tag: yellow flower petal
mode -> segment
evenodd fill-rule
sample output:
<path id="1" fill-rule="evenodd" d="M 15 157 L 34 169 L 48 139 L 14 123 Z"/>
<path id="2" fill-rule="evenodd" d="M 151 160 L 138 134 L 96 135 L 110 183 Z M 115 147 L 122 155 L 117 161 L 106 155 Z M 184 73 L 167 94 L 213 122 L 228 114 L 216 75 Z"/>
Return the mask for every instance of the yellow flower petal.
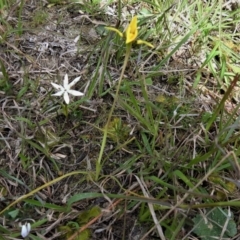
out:
<path id="1" fill-rule="evenodd" d="M 127 28 L 126 33 L 126 44 L 133 42 L 137 37 L 138 33 L 137 24 L 137 16 L 136 16 L 134 17 L 133 17 L 130 23 Z"/>
<path id="2" fill-rule="evenodd" d="M 121 32 L 117 29 L 113 27 L 104 27 L 107 29 L 115 32 L 121 37 L 123 37 L 123 33 Z"/>
<path id="3" fill-rule="evenodd" d="M 142 40 L 137 40 L 137 44 L 144 44 L 152 48 L 154 48 L 154 46 L 150 43 L 146 41 Z"/>

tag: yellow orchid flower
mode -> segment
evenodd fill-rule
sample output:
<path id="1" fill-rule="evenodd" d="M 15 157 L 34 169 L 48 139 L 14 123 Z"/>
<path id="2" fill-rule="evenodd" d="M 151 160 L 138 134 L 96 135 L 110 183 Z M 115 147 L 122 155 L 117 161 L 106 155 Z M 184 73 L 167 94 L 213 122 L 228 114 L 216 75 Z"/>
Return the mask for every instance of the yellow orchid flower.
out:
<path id="1" fill-rule="evenodd" d="M 137 37 L 138 33 L 137 24 L 137 16 L 136 16 L 134 17 L 133 17 L 130 23 L 127 28 L 126 33 L 126 44 L 133 42 Z"/>
<path id="2" fill-rule="evenodd" d="M 148 46 L 153 48 L 154 46 L 150 43 L 146 41 L 142 40 L 136 40 L 137 36 L 138 36 L 137 21 L 137 16 L 134 16 L 131 21 L 127 28 L 125 33 L 123 33 L 117 29 L 113 27 L 106 27 L 106 29 L 116 32 L 119 36 L 123 38 L 125 37 L 126 39 L 126 44 L 128 44 L 136 41 L 138 45 L 139 44 L 144 44 Z"/>

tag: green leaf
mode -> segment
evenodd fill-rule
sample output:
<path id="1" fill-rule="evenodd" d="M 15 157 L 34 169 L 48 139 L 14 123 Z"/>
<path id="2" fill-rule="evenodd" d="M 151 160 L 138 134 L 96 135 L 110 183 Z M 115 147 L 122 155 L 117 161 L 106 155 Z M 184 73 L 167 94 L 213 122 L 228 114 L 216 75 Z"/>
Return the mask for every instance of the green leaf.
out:
<path id="1" fill-rule="evenodd" d="M 193 189 L 195 186 L 192 182 L 190 178 L 189 179 L 186 175 L 185 176 L 183 172 L 179 170 L 175 170 L 174 173 L 174 175 L 181 179 L 181 180 L 185 182 L 185 183 L 188 187 Z M 198 192 L 197 188 L 196 190 L 195 188 L 195 192 Z"/>
<path id="2" fill-rule="evenodd" d="M 8 215 L 11 216 L 12 219 L 14 219 L 18 216 L 19 212 L 19 209 L 18 209 L 8 212 Z"/>
<path id="3" fill-rule="evenodd" d="M 76 194 L 69 198 L 67 202 L 68 207 L 72 205 L 72 204 L 81 200 L 86 199 L 98 197 L 102 197 L 102 194 L 100 193 L 78 193 L 80 194 Z"/>
<path id="4" fill-rule="evenodd" d="M 17 100 L 19 100 L 24 96 L 22 95 L 26 94 L 29 88 L 29 84 L 28 84 L 24 86 L 23 86 L 20 90 L 17 95 Z"/>
<path id="5" fill-rule="evenodd" d="M 92 219 L 100 215 L 98 214 L 101 214 L 101 209 L 97 206 L 93 206 L 91 209 L 87 210 L 84 211 L 79 214 L 77 222 L 80 224 L 78 225 L 83 225 L 87 223 Z"/>
<path id="6" fill-rule="evenodd" d="M 1 225 L 0 226 L 0 235 L 1 233 L 8 234 L 9 236 L 10 232 L 10 231 L 6 229 L 6 228 Z M 1 237 L 1 234 L 0 236 Z M 0 239 L 1 240 L 1 238 Z"/>
<path id="7" fill-rule="evenodd" d="M 59 206 L 55 204 L 50 203 L 40 202 L 36 200 L 32 199 L 26 199 L 23 201 L 32 205 L 46 208 L 61 212 L 68 212 L 68 209 L 64 206 Z"/>
<path id="8" fill-rule="evenodd" d="M 220 208 L 214 208 L 213 210 L 209 210 L 206 215 L 203 216 L 199 214 L 192 220 L 195 224 L 195 226 L 193 232 L 195 233 L 203 240 L 219 239 L 220 236 L 224 237 L 222 238 L 234 237 L 237 233 L 236 223 L 234 221 L 232 217 L 233 216 L 232 211 L 229 218 L 228 214 L 228 210 L 223 210 Z"/>
<path id="9" fill-rule="evenodd" d="M 146 78 L 145 81 L 146 85 L 148 85 L 152 86 L 153 84 L 152 78 L 148 77 L 150 78 Z"/>

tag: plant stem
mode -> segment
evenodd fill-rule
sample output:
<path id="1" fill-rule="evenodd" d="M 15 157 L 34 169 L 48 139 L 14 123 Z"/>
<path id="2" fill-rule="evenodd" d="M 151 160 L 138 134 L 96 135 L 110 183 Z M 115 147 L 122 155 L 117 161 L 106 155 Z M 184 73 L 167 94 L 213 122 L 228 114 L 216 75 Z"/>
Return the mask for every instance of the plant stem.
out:
<path id="1" fill-rule="evenodd" d="M 109 123 L 110 123 L 113 112 L 116 104 L 119 91 L 124 74 L 128 61 L 130 55 L 131 47 L 131 43 L 126 45 L 126 53 L 123 66 L 120 77 L 118 83 L 115 96 L 114 99 L 110 112 L 108 116 L 108 119 L 104 129 L 104 133 L 101 147 L 98 159 L 96 163 L 96 175 L 95 177 L 96 181 L 98 180 L 101 169 L 101 162 L 106 143 L 108 130 Z"/>

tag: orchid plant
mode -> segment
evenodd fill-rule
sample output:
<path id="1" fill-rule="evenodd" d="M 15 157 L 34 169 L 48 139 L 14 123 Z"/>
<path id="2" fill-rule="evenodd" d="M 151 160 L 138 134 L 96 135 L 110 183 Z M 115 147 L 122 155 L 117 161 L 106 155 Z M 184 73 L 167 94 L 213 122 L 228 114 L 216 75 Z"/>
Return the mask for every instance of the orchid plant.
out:
<path id="1" fill-rule="evenodd" d="M 131 50 L 132 43 L 136 42 L 138 44 L 144 44 L 152 48 L 154 47 L 152 44 L 143 40 L 139 40 L 137 39 L 138 35 L 137 18 L 135 15 L 132 19 L 125 32 L 122 32 L 117 29 L 113 27 L 106 27 L 108 30 L 116 32 L 121 38 L 126 39 L 125 42 L 127 47 L 126 48 L 126 52 L 124 61 L 121 73 L 116 90 L 116 92 L 115 96 L 118 96 L 119 91 L 120 87 L 124 74 L 127 65 Z M 104 134 L 102 142 L 101 148 L 98 159 L 96 163 L 96 181 L 98 178 L 100 173 L 101 167 L 101 161 L 106 143 L 107 137 L 109 131 L 108 127 L 106 127 L 104 131 Z M 117 101 L 117 97 L 115 97 L 110 111 L 106 125 L 107 126 L 110 126 L 111 118 Z"/>

